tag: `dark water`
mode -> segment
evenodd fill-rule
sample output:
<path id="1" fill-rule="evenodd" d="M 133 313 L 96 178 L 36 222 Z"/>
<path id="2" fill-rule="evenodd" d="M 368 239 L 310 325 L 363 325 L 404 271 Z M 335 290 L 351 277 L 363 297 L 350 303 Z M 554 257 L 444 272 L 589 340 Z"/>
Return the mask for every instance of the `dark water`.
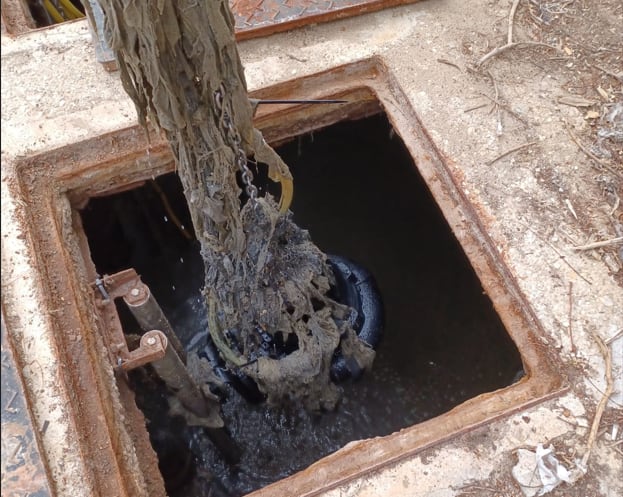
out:
<path id="1" fill-rule="evenodd" d="M 293 473 L 354 440 L 386 435 L 444 412 L 475 395 L 509 385 L 522 367 L 520 357 L 463 253 L 398 138 L 390 136 L 390 127 L 383 115 L 359 121 L 342 123 L 292 142 L 278 150 L 290 166 L 295 179 L 294 211 L 297 222 L 308 230 L 322 250 L 351 258 L 373 272 L 383 296 L 386 315 L 385 335 L 379 347 L 373 370 L 359 381 L 343 383 L 344 397 L 335 412 L 315 414 L 293 409 L 286 411 L 248 404 L 232 390 L 222 407 L 228 430 L 244 451 L 238 467 L 227 466 L 201 431 L 183 428 L 176 436 L 188 442 L 195 462 L 195 477 L 177 495 L 207 495 L 208 488 L 216 495 L 242 495 Z M 102 273 L 135 267 L 157 298 L 182 341 L 191 348 L 206 334 L 205 313 L 199 291 L 203 281 L 203 268 L 197 245 L 184 239 L 168 218 L 154 190 L 148 187 L 92 201 L 82 215 L 96 265 Z M 157 179 L 180 217 L 188 228 L 190 223 L 177 177 L 170 175 Z M 126 329 L 134 324 L 119 305 Z"/>

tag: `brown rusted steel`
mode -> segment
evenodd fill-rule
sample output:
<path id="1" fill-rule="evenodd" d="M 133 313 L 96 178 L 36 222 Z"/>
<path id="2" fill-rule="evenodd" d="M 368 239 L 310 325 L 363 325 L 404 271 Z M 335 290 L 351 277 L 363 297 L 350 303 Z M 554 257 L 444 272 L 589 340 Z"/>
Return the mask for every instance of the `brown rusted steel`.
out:
<path id="1" fill-rule="evenodd" d="M 128 269 L 112 275 L 106 275 L 102 278 L 98 278 L 91 284 L 96 296 L 96 303 L 108 318 L 109 326 L 105 326 L 107 337 L 107 343 L 113 366 L 121 368 L 124 372 L 144 365 L 165 356 L 168 343 L 167 336 L 161 331 L 154 329 L 149 330 L 141 337 L 139 347 L 130 351 L 123 331 L 119 325 L 114 304 L 115 298 L 130 296 L 135 299 L 149 300 L 149 289 L 141 282 L 140 278 L 134 269 Z"/>
<path id="2" fill-rule="evenodd" d="M 89 197 L 105 195 L 112 189 L 139 182 L 176 169 L 169 146 L 157 137 L 148 142 L 143 129 L 136 126 L 24 158 L 6 170 L 9 187 L 21 201 L 18 214 L 24 217 L 43 288 L 42 313 L 49 317 L 54 343 L 54 360 L 62 364 L 61 381 L 72 387 L 72 396 L 61 391 L 74 432 L 73 442 L 85 459 L 99 461 L 89 466 L 88 480 L 96 495 L 164 496 L 164 487 L 156 469 L 158 464 L 148 443 L 142 415 L 136 413 L 136 405 L 124 381 L 113 382 L 108 372 L 110 363 L 99 343 L 110 343 L 110 332 L 118 318 L 114 305 L 104 304 L 96 287 L 89 294 L 87 284 L 94 279 L 89 256 L 74 229 L 84 235 L 77 224 L 66 227 L 57 220 L 71 219 L 68 210 L 83 205 Z M 340 120 L 372 114 L 384 109 L 396 132 L 400 134 L 417 167 L 465 251 L 522 356 L 527 376 L 512 386 L 471 399 L 443 415 L 387 436 L 354 443 L 319 461 L 306 470 L 256 492 L 254 496 L 311 496 L 336 487 L 364 473 L 374 471 L 487 423 L 551 398 L 565 390 L 564 369 L 537 337 L 545 334 L 523 293 L 487 233 L 490 221 L 480 218 L 476 208 L 461 190 L 459 170 L 447 165 L 429 137 L 399 85 L 379 59 L 373 58 L 255 91 L 254 98 L 283 99 L 346 98 L 352 103 L 332 106 L 278 105 L 260 107 L 255 122 L 270 142 L 280 142 Z M 33 354 L 20 339 L 23 326 L 14 310 L 4 315 L 18 363 L 33 361 Z M 53 453 L 53 443 L 43 437 L 42 456 Z M 25 382 L 27 397 L 34 400 L 39 392 Z M 32 418 L 39 433 L 44 427 L 42 419 Z M 133 446 L 128 445 L 127 432 L 133 433 Z M 143 477 L 150 490 L 141 491 Z M 62 478 L 72 476 L 67 469 Z"/>
<path id="3" fill-rule="evenodd" d="M 234 16 L 236 37 L 240 40 L 264 36 L 311 24 L 330 21 L 376 11 L 404 4 L 414 3 L 421 0 L 230 0 L 230 7 Z M 2 0 L 2 26 L 11 35 L 22 34 L 37 28 L 30 12 L 21 0 Z M 118 66 L 106 43 L 100 39 L 98 32 L 102 30 L 91 10 L 91 3 L 97 6 L 97 2 L 82 2 L 87 7 L 87 15 L 91 20 L 98 61 L 109 71 L 116 71 Z"/>
<path id="4" fill-rule="evenodd" d="M 161 308 L 147 285 L 140 281 L 123 295 L 123 299 L 128 308 L 144 331 L 155 329 L 161 330 L 166 336 L 170 344 L 173 348 L 184 364 L 186 364 L 186 353 L 182 345 Z"/>
<path id="5" fill-rule="evenodd" d="M 111 275 L 105 275 L 101 278 L 97 278 L 91 285 L 95 292 L 98 305 L 106 313 L 112 312 L 116 315 L 113 301 L 117 298 L 123 298 L 128 308 L 134 316 L 143 331 L 160 330 L 174 349 L 185 365 L 186 359 L 186 354 L 178 338 L 156 300 L 151 293 L 147 285 L 143 283 L 134 269 L 130 268 Z M 110 324 L 107 331 L 108 335 L 108 344 L 114 364 L 125 364 L 129 361 L 136 361 L 137 357 L 128 350 L 125 337 L 122 330 L 111 317 L 107 320 Z M 145 349 L 146 354 L 154 352 L 150 349 Z"/>
<path id="6" fill-rule="evenodd" d="M 132 269 L 128 269 L 117 273 L 113 275 L 106 275 L 101 278 L 98 277 L 90 286 L 93 290 L 95 298 L 95 304 L 99 308 L 103 322 L 102 331 L 104 335 L 104 340 L 108 350 L 111 363 L 116 367 L 131 358 L 123 331 L 120 324 L 114 302 L 115 299 L 121 297 L 141 283 L 137 273 Z"/>
<path id="7" fill-rule="evenodd" d="M 167 338 L 160 330 L 150 330 L 141 336 L 139 347 L 125 354 L 125 358 L 120 360 L 119 367 L 125 371 L 131 370 L 159 360 L 165 357 L 168 344 Z"/>
<path id="8" fill-rule="evenodd" d="M 230 0 L 230 6 L 235 18 L 235 24 L 236 36 L 239 40 L 263 36 L 314 23 L 325 22 L 380 10 L 403 4 L 414 3 L 420 0 Z"/>
<path id="9" fill-rule="evenodd" d="M 97 278 L 91 285 L 96 293 L 99 304 L 107 312 L 116 313 L 113 302 L 115 298 L 122 297 L 127 306 L 144 330 L 150 327 L 161 326 L 163 330 L 151 329 L 141 336 L 139 347 L 129 352 L 125 336 L 119 326 L 113 325 L 108 331 L 112 339 L 109 347 L 114 358 L 116 366 L 126 372 L 149 363 L 157 374 L 175 395 L 187 413 L 186 418 L 188 423 L 204 426 L 210 439 L 229 462 L 236 463 L 240 456 L 240 450 L 224 429 L 224 423 L 219 413 L 220 405 L 218 401 L 205 395 L 186 370 L 186 357 L 182 346 L 148 286 L 143 283 L 134 269 L 130 268 L 111 275 L 105 275 L 101 278 Z"/>
<path id="10" fill-rule="evenodd" d="M 133 268 L 130 268 L 111 275 L 104 275 L 101 279 L 107 292 L 113 299 L 125 296 L 134 288 L 140 287 L 142 284 L 140 277 Z M 97 287 L 97 283 L 93 284 Z"/>

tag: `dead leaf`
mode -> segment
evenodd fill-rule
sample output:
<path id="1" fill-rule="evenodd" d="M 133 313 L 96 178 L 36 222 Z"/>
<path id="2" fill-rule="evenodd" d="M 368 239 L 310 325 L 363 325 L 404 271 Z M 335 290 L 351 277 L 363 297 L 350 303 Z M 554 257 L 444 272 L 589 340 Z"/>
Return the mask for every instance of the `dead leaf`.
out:
<path id="1" fill-rule="evenodd" d="M 585 116 L 586 119 L 595 119 L 599 117 L 600 116 L 599 112 L 593 111 L 588 111 Z"/>
<path id="2" fill-rule="evenodd" d="M 566 46 L 563 49 L 567 55 L 571 55 L 573 52 L 573 50 Z"/>
<path id="3" fill-rule="evenodd" d="M 558 103 L 571 106 L 578 107 L 589 107 L 596 104 L 597 102 L 583 98 L 583 97 L 572 95 L 564 96 L 558 98 Z"/>

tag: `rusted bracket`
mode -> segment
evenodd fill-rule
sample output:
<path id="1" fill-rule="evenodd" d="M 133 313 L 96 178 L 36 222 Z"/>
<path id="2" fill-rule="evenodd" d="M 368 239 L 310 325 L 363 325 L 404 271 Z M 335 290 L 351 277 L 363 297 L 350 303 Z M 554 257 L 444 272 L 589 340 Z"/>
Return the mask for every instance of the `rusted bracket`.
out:
<path id="1" fill-rule="evenodd" d="M 169 343 L 184 364 L 186 357 L 182 346 L 161 309 L 151 294 L 149 289 L 141 280 L 135 270 L 131 268 L 111 275 L 105 275 L 95 280 L 92 284 L 96 297 L 96 301 L 109 325 L 105 326 L 108 337 L 108 347 L 115 366 L 127 371 L 164 357 Z M 129 351 L 124 333 L 119 324 L 113 301 L 121 296 L 145 333 L 141 338 L 139 347 L 133 351 Z"/>
<path id="2" fill-rule="evenodd" d="M 142 281 L 134 269 L 128 269 L 111 275 L 105 275 L 91 283 L 96 297 L 96 305 L 100 308 L 101 316 L 106 323 L 103 327 L 108 344 L 109 352 L 117 368 L 125 372 L 149 363 L 179 401 L 178 412 L 185 417 L 188 424 L 202 426 L 206 429 L 209 437 L 229 462 L 238 463 L 240 456 L 240 450 L 225 430 L 218 400 L 205 393 L 190 375 L 186 367 L 186 355 L 178 339 L 149 289 Z M 139 347 L 129 352 L 126 338 L 120 325 L 114 301 L 118 297 L 123 298 L 127 306 L 144 330 L 156 324 L 162 327 L 163 332 L 158 329 L 150 329 L 141 336 Z"/>
<path id="3" fill-rule="evenodd" d="M 139 347 L 132 351 L 127 351 L 127 344 L 123 355 L 125 356 L 119 366 L 123 371 L 128 371 L 144 365 L 161 359 L 165 357 L 168 343 L 166 336 L 159 330 L 150 330 L 141 336 Z"/>

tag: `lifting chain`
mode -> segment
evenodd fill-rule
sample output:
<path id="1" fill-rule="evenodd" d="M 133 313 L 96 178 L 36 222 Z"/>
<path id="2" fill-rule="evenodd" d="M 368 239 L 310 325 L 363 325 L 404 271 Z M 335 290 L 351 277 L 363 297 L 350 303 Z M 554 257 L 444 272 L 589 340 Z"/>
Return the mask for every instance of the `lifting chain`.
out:
<path id="1" fill-rule="evenodd" d="M 252 183 L 253 179 L 253 174 L 247 164 L 247 156 L 241 145 L 241 138 L 239 133 L 232 121 L 230 112 L 224 108 L 224 103 L 225 88 L 221 82 L 219 89 L 214 92 L 214 100 L 216 109 L 220 114 L 219 119 L 221 127 L 227 137 L 234 146 L 235 161 L 240 171 L 244 189 L 253 204 L 257 202 L 258 192 L 257 187 Z"/>

